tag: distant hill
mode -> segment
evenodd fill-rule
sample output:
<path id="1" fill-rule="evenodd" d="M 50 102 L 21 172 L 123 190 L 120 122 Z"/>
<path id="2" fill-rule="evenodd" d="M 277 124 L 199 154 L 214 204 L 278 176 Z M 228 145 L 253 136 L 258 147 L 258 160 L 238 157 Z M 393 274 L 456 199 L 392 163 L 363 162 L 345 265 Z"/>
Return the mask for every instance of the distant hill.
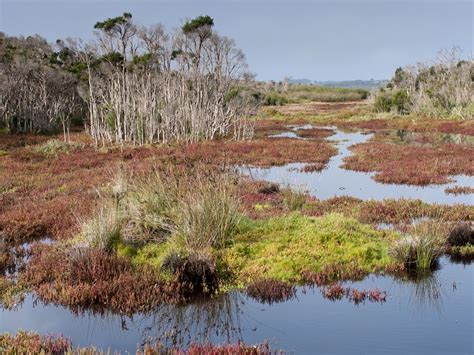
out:
<path id="1" fill-rule="evenodd" d="M 388 83 L 388 80 L 373 80 L 375 79 L 367 80 L 358 80 L 336 81 L 311 81 L 313 80 L 302 78 L 304 79 L 290 79 L 288 83 L 299 84 L 304 84 L 311 85 L 311 84 L 330 87 L 335 87 L 361 89 L 371 90 L 385 85 Z"/>

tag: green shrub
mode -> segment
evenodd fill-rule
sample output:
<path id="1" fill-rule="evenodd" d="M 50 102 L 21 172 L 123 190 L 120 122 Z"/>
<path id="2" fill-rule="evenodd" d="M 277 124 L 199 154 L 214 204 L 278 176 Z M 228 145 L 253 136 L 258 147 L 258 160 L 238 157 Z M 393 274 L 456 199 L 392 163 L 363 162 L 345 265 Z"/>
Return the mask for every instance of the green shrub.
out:
<path id="1" fill-rule="evenodd" d="M 391 96 L 384 91 L 380 91 L 375 97 L 374 108 L 376 112 L 390 112 L 393 104 Z"/>
<path id="2" fill-rule="evenodd" d="M 281 106 L 289 103 L 289 100 L 285 96 L 274 93 L 268 93 L 270 94 L 265 94 L 263 98 L 262 105 L 267 106 Z"/>

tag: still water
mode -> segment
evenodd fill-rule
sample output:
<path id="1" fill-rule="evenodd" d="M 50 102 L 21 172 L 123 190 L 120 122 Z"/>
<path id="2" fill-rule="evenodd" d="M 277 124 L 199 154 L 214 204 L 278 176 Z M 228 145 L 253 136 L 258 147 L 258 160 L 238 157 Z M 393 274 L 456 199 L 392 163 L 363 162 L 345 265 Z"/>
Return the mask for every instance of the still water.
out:
<path id="1" fill-rule="evenodd" d="M 72 339 L 74 345 L 93 345 L 104 348 L 113 345 L 111 349 L 132 352 L 145 341 L 155 339 L 186 346 L 191 339 L 221 343 L 239 339 L 251 344 L 268 340 L 273 347 L 299 354 L 323 353 L 328 354 L 352 353 L 395 354 L 473 354 L 474 317 L 473 265 L 453 264 L 444 257 L 441 261 L 441 268 L 430 277 L 417 280 L 400 280 L 386 276 L 370 276 L 359 282 L 345 284 L 360 289 L 380 288 L 388 292 L 387 303 L 369 303 L 355 305 L 347 300 L 331 301 L 323 298 L 319 290 L 298 288 L 297 297 L 289 301 L 271 305 L 259 303 L 238 292 L 233 292 L 215 300 L 183 307 L 163 306 L 151 315 L 137 315 L 132 318 L 113 315 L 97 316 L 86 314 L 76 316 L 64 308 L 39 303 L 35 305 L 30 296 L 17 311 L 0 311 L 0 332 L 15 332 L 19 329 L 31 330 L 46 334 L 63 334 Z"/>
<path id="2" fill-rule="evenodd" d="M 308 190 L 309 194 L 322 200 L 337 196 L 347 195 L 365 200 L 372 199 L 376 200 L 405 198 L 406 199 L 419 199 L 425 202 L 451 205 L 458 204 L 474 205 L 474 194 L 454 195 L 445 193 L 445 189 L 456 185 L 474 187 L 474 177 L 463 175 L 450 177 L 454 181 L 447 184 L 423 186 L 403 185 L 379 183 L 371 177 L 375 174 L 342 169 L 343 159 L 351 155 L 350 146 L 368 141 L 373 134 L 353 133 L 346 133 L 336 129 L 336 134 L 327 139 L 334 141 L 339 153 L 331 158 L 326 168 L 320 172 L 304 172 L 300 170 L 306 165 L 301 163 L 295 163 L 267 168 L 249 167 L 244 167 L 240 169 L 243 174 L 248 175 L 257 180 L 264 180 Z M 288 137 L 293 138 L 298 137 L 293 130 L 272 137 Z M 324 127 L 333 129 L 335 127 Z"/>

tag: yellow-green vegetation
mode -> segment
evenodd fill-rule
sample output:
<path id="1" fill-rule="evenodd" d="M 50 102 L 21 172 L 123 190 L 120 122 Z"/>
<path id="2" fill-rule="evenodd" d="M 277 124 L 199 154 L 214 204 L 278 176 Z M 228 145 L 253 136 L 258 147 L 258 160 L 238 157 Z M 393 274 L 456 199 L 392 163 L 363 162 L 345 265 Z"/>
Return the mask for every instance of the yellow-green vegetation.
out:
<path id="1" fill-rule="evenodd" d="M 328 102 L 339 102 L 365 100 L 368 96 L 368 91 L 362 89 L 340 88 L 314 85 L 294 84 L 288 84 L 284 85 L 276 85 L 266 90 L 264 96 L 263 105 L 282 105 L 290 103 L 299 103 L 311 101 Z"/>
<path id="2" fill-rule="evenodd" d="M 52 139 L 34 148 L 34 151 L 40 154 L 47 156 L 57 156 L 58 154 L 67 153 L 83 148 L 84 146 L 83 144 L 74 142 L 67 142 L 62 140 L 56 139 Z"/>
<path id="3" fill-rule="evenodd" d="M 388 252 L 389 236 L 384 232 L 374 230 L 371 226 L 362 224 L 352 218 L 346 217 L 340 214 L 330 214 L 316 218 L 295 213 L 284 217 L 277 217 L 266 220 L 246 220 L 241 225 L 241 230 L 235 238 L 235 244 L 227 250 L 226 260 L 231 270 L 235 272 L 241 282 L 246 283 L 253 279 L 262 277 L 295 282 L 301 281 L 301 273 L 305 271 L 320 271 L 325 265 L 357 263 L 360 268 L 368 272 L 390 264 L 390 258 Z"/>
<path id="4" fill-rule="evenodd" d="M 457 246 L 451 247 L 450 252 L 450 253 L 458 255 L 467 257 L 470 256 L 474 256 L 474 245 L 470 244 L 463 246 Z"/>
<path id="5" fill-rule="evenodd" d="M 162 243 L 158 243 L 148 244 L 138 248 L 131 245 L 122 243 L 118 243 L 115 248 L 118 255 L 130 258 L 132 263 L 136 265 L 150 265 L 158 269 L 161 267 L 166 256 L 167 256 L 173 251 L 175 247 L 172 243 L 168 242 L 164 242 Z"/>

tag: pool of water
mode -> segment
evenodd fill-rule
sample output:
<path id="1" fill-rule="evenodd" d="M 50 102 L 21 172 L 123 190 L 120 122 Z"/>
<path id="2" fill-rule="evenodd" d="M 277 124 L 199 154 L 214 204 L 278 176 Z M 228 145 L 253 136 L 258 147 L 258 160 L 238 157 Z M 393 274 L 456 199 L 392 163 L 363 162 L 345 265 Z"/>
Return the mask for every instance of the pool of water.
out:
<path id="1" fill-rule="evenodd" d="M 351 155 L 350 146 L 368 141 L 373 135 L 356 132 L 343 132 L 333 127 L 323 127 L 334 129 L 336 134 L 326 139 L 335 142 L 339 153 L 331 158 L 326 168 L 319 172 L 304 172 L 300 170 L 306 165 L 301 163 L 295 163 L 267 168 L 251 167 L 241 167 L 241 172 L 257 180 L 264 180 L 286 185 L 307 189 L 310 195 L 324 200 L 336 196 L 350 196 L 366 200 L 370 199 L 379 200 L 392 198 L 419 199 L 425 202 L 451 205 L 458 204 L 474 205 L 474 194 L 454 195 L 445 193 L 445 189 L 456 185 L 474 187 L 474 177 L 464 175 L 452 176 L 452 182 L 445 184 L 423 186 L 391 184 L 379 183 L 372 178 L 375 173 L 368 173 L 342 169 L 343 159 Z M 292 132 L 283 133 L 274 137 L 297 137 L 294 131 L 299 128 L 294 128 Z"/>
<path id="2" fill-rule="evenodd" d="M 257 343 L 267 340 L 274 347 L 299 354 L 328 353 L 415 354 L 468 354 L 473 352 L 474 316 L 473 265 L 453 264 L 444 257 L 441 261 L 441 268 L 430 277 L 417 280 L 400 280 L 386 276 L 371 276 L 359 282 L 347 283 L 348 286 L 364 289 L 380 288 L 388 292 L 386 303 L 368 303 L 356 305 L 345 299 L 338 301 L 325 300 L 318 289 L 298 289 L 296 298 L 286 302 L 271 305 L 259 303 L 238 292 L 232 292 L 215 300 L 182 307 L 164 306 L 151 315 L 137 315 L 132 318 L 115 315 L 97 316 L 90 314 L 75 315 L 65 308 L 51 305 L 36 304 L 30 296 L 17 311 L 0 311 L 0 332 L 15 332 L 19 329 L 31 330 L 46 334 L 63 334 L 71 339 L 74 345 L 92 345 L 117 350 L 133 352 L 147 340 L 156 339 L 185 346 L 193 339 L 203 342 L 210 341 L 218 343 L 242 340 L 248 343 Z"/>

